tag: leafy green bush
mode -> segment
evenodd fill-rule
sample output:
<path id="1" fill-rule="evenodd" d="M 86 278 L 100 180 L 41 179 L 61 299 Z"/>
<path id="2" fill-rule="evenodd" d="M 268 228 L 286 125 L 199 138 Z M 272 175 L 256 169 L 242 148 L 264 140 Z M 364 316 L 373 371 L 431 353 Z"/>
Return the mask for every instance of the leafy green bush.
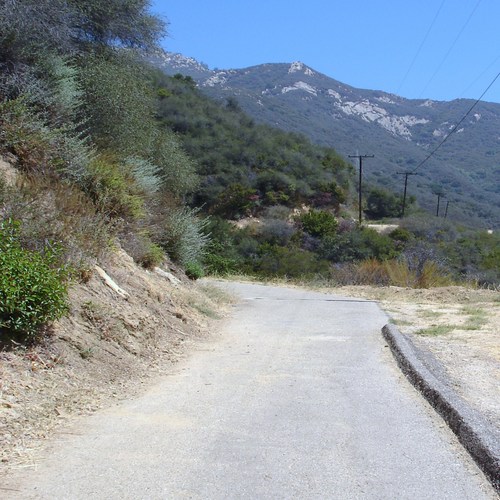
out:
<path id="1" fill-rule="evenodd" d="M 57 260 L 57 251 L 48 246 L 43 254 L 21 248 L 18 240 L 19 224 L 11 220 L 0 223 L 0 281 L 0 330 L 18 336 L 24 336 L 30 339 L 34 339 L 44 325 L 63 316 L 68 311 L 67 295 L 66 270 L 59 267 L 52 267 Z"/>
<path id="2" fill-rule="evenodd" d="M 402 251 L 405 247 L 407 245 L 414 239 L 414 235 L 406 229 L 398 227 L 390 232 L 387 236 L 393 240 L 395 250 Z"/>
<path id="3" fill-rule="evenodd" d="M 160 265 L 165 258 L 165 253 L 161 247 L 153 243 L 151 243 L 140 259 L 139 262 L 144 268 L 148 269 L 152 269 Z"/>
<path id="4" fill-rule="evenodd" d="M 242 217 L 250 215 L 255 207 L 257 206 L 258 196 L 256 190 L 237 183 L 229 186 L 218 196 L 212 211 L 221 216 L 234 219 L 238 219 Z"/>
<path id="5" fill-rule="evenodd" d="M 223 219 L 212 215 L 204 229 L 204 233 L 209 236 L 210 240 L 206 247 L 206 251 L 203 258 L 203 264 L 207 274 L 226 275 L 237 272 L 242 257 L 238 252 L 235 246 L 235 236 L 240 230 L 235 227 Z"/>
<path id="6" fill-rule="evenodd" d="M 365 214 L 372 219 L 379 219 L 387 217 L 397 217 L 400 215 L 402 207 L 402 202 L 401 198 L 386 190 L 379 188 L 372 188 L 367 196 Z"/>
<path id="7" fill-rule="evenodd" d="M 225 276 L 237 272 L 239 266 L 237 260 L 226 256 L 222 254 L 222 248 L 221 253 L 217 252 L 215 247 L 211 246 L 208 252 L 204 257 L 203 263 L 206 270 L 208 274 L 214 275 Z"/>
<path id="8" fill-rule="evenodd" d="M 304 214 L 299 219 L 304 231 L 315 237 L 322 238 L 334 235 L 337 232 L 338 222 L 334 215 L 324 210 L 312 210 Z"/>
<path id="9" fill-rule="evenodd" d="M 204 272 L 203 267 L 200 263 L 196 262 L 188 262 L 185 266 L 185 272 L 188 277 L 193 280 L 196 280 L 201 278 L 204 276 Z"/>

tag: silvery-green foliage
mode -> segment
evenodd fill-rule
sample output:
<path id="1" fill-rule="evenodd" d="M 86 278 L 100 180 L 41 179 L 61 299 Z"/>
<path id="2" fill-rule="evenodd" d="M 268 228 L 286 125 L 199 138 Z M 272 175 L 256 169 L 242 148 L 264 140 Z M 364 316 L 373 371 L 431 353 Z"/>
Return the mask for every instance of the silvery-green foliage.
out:
<path id="1" fill-rule="evenodd" d="M 159 171 L 162 178 L 164 189 L 181 197 L 192 191 L 197 187 L 198 181 L 198 177 L 196 173 L 196 166 L 194 162 L 183 149 L 179 140 L 174 133 L 167 129 L 157 133 L 153 149 L 152 157 L 154 161 L 159 167 Z"/>
<path id="2" fill-rule="evenodd" d="M 51 95 L 51 99 L 59 120 L 69 121 L 75 118 L 77 112 L 82 104 L 83 92 L 78 80 L 78 70 L 69 60 L 59 56 L 51 56 L 44 64 L 46 74 L 50 85 Z"/>
<path id="3" fill-rule="evenodd" d="M 88 127 L 94 141 L 102 148 L 118 151 L 124 156 L 147 156 L 157 127 L 154 117 L 155 107 L 151 88 L 144 76 L 144 68 L 134 58 L 132 53 L 117 52 L 110 55 L 95 55 L 86 57 L 79 73 L 80 83 L 83 90 L 83 104 L 81 108 L 81 115 Z"/>
<path id="4" fill-rule="evenodd" d="M 69 178 L 78 184 L 84 183 L 88 175 L 88 165 L 96 155 L 96 152 L 88 137 L 82 135 L 73 130 L 66 130 L 64 134 L 60 134 L 59 151 L 64 162 L 60 169 L 61 176 Z"/>
<path id="5" fill-rule="evenodd" d="M 125 159 L 125 164 L 129 169 L 138 185 L 145 193 L 150 194 L 157 193 L 160 189 L 162 184 L 162 180 L 160 176 L 158 167 L 151 162 L 145 159 L 137 157 L 129 157 Z"/>
<path id="6" fill-rule="evenodd" d="M 209 236 L 203 231 L 208 223 L 208 219 L 198 217 L 198 211 L 187 207 L 183 207 L 170 210 L 166 215 L 162 223 L 160 239 L 161 244 L 172 258 L 184 265 L 191 262 L 197 262 L 201 261 L 206 247 L 209 242 Z"/>

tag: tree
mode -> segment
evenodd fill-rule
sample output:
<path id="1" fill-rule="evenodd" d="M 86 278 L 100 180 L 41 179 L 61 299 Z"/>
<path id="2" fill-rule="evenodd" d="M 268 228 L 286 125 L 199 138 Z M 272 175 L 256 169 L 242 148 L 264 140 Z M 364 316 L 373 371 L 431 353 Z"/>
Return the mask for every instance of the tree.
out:
<path id="1" fill-rule="evenodd" d="M 94 44 L 112 46 L 122 45 L 123 46 L 149 49 L 154 47 L 166 33 L 166 23 L 158 17 L 149 13 L 150 0 L 69 0 L 69 5 L 75 10 L 76 16 L 73 28 L 79 41 Z"/>
<path id="2" fill-rule="evenodd" d="M 93 138 L 101 147 L 114 149 L 126 154 L 138 154 L 147 149 L 151 134 L 156 127 L 154 118 L 155 104 L 153 93 L 144 75 L 144 68 L 134 59 L 132 54 L 123 53 L 121 54 L 94 54 L 86 56 L 81 62 L 80 81 L 83 91 L 83 99 L 84 103 L 81 110 L 82 120 Z"/>
<path id="3" fill-rule="evenodd" d="M 34 59 L 39 57 L 40 53 L 49 51 L 67 54 L 73 50 L 72 29 L 72 23 L 75 18 L 73 11 L 64 0 L 0 0 L 0 65 L 6 65 L 5 69 L 12 70 L 14 66 L 18 68 L 19 64 L 33 62 Z"/>
<path id="4" fill-rule="evenodd" d="M 396 217 L 400 215 L 401 206 L 402 202 L 401 198 L 386 190 L 378 188 L 371 189 L 367 198 L 367 205 L 365 212 L 367 216 L 373 219 L 380 219 L 386 217 Z"/>

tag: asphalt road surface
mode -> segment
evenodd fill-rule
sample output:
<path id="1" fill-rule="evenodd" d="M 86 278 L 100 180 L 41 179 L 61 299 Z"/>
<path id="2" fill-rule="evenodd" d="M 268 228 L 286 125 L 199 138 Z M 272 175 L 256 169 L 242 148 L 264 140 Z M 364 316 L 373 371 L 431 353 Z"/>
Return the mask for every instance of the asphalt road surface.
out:
<path id="1" fill-rule="evenodd" d="M 375 303 L 294 289 L 237 283 L 220 285 L 235 291 L 241 298 L 217 339 L 204 343 L 168 377 L 143 396 L 87 418 L 74 435 L 62 436 L 36 471 L 29 472 L 18 490 L 6 498 L 81 499 L 306 499 L 497 499 L 489 484 L 447 427 L 400 373 L 379 331 L 388 320 Z"/>

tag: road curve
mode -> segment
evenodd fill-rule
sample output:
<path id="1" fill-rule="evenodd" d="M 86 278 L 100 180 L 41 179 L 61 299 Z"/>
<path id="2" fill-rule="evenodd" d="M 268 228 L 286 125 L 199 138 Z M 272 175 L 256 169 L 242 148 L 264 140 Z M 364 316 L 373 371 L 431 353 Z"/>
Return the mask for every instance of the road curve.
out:
<path id="1" fill-rule="evenodd" d="M 379 330 L 388 320 L 375 303 L 306 291 L 253 284 L 220 283 L 241 297 L 219 337 L 203 344 L 169 376 L 143 396 L 85 419 L 75 435 L 61 437 L 43 462 L 6 493 L 8 498 L 73 499 L 408 499 L 495 499 L 495 492 L 446 426 L 400 373 Z"/>

